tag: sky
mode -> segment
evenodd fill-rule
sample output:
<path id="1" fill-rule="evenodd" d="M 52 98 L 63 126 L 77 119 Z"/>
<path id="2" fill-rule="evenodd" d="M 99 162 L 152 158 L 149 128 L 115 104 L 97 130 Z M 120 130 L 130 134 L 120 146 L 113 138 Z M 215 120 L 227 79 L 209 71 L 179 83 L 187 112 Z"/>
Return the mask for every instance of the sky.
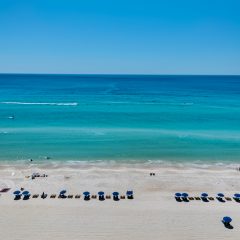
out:
<path id="1" fill-rule="evenodd" d="M 115 74 L 229 74 L 240 75 L 240 0 L 234 0 L 134 0 L 24 0 L 0 0 L 0 73 L 32 73 Z"/>

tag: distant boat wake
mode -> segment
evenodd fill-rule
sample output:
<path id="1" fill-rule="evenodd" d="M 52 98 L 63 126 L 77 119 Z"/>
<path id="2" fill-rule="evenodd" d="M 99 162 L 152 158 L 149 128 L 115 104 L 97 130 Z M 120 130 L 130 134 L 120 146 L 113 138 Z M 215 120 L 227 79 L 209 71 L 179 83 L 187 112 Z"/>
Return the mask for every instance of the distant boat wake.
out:
<path id="1" fill-rule="evenodd" d="M 6 104 L 21 105 L 46 105 L 61 106 L 77 106 L 78 104 L 77 102 L 67 103 L 59 103 L 43 102 L 0 102 L 0 104 Z"/>

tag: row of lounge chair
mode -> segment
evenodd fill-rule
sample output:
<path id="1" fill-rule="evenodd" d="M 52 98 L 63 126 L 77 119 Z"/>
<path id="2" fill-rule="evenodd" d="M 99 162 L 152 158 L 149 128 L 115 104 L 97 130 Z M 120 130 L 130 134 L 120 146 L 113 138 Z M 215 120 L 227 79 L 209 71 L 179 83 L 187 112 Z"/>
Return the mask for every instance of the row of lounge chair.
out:
<path id="1" fill-rule="evenodd" d="M 224 197 L 226 196 L 222 193 L 218 193 L 215 198 L 210 196 L 206 193 L 202 193 L 200 196 L 194 197 L 190 197 L 188 193 L 175 193 L 175 197 L 176 201 L 181 202 L 188 202 L 194 200 L 201 200 L 205 202 L 214 201 L 215 199 L 219 201 L 220 202 L 232 201 L 232 199 L 236 201 L 236 202 L 240 202 L 240 194 L 238 193 L 234 194 L 233 197 Z"/>
<path id="2" fill-rule="evenodd" d="M 86 191 L 87 192 L 83 192 L 83 199 L 86 200 L 95 199 L 99 199 L 100 201 L 104 201 L 105 199 L 109 199 L 113 198 L 114 201 L 118 201 L 121 199 L 132 199 L 134 198 L 133 193 L 133 191 L 128 191 L 127 190 L 126 195 L 121 195 L 117 192 L 113 192 L 112 195 L 104 195 L 106 194 L 102 191 L 98 192 L 97 196 L 96 194 L 91 195 L 90 192 Z M 31 198 L 30 197 L 34 198 L 35 199 L 40 197 L 40 198 L 44 199 L 48 197 L 49 195 L 43 192 L 40 196 L 40 194 L 34 194 L 31 196 L 31 195 L 28 191 L 24 191 L 22 192 L 18 190 L 16 190 L 13 194 L 15 195 L 14 200 L 21 200 L 23 195 L 23 200 L 27 200 Z M 76 199 L 80 199 L 81 197 L 81 195 L 79 194 L 75 195 L 71 194 L 66 195 L 67 191 L 66 190 L 62 190 L 59 194 L 51 194 L 49 197 L 49 198 L 53 199 L 55 198 L 66 199 L 71 199 L 75 198 Z"/>

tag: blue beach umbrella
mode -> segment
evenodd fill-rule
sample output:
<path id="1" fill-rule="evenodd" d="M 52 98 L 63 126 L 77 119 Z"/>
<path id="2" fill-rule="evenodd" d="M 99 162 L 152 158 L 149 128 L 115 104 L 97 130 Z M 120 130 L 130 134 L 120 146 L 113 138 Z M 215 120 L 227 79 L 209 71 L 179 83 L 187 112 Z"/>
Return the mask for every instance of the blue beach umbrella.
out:
<path id="1" fill-rule="evenodd" d="M 187 198 L 189 196 L 188 193 L 183 193 L 181 194 L 183 198 Z"/>
<path id="2" fill-rule="evenodd" d="M 235 199 L 236 198 L 240 198 L 240 194 L 239 193 L 235 193 L 237 194 L 234 194 Z"/>
<path id="3" fill-rule="evenodd" d="M 180 193 L 175 193 L 175 197 L 181 197 L 183 195 Z"/>
<path id="4" fill-rule="evenodd" d="M 201 197 L 205 198 L 209 196 L 208 195 L 207 193 L 203 193 L 202 192 Z"/>
<path id="5" fill-rule="evenodd" d="M 113 194 L 112 192 L 113 196 L 118 196 L 119 194 L 119 192 L 113 192 Z"/>
<path id="6" fill-rule="evenodd" d="M 22 194 L 22 195 L 27 196 L 30 194 L 29 191 L 24 191 Z"/>
<path id="7" fill-rule="evenodd" d="M 105 194 L 104 193 L 103 191 L 99 191 L 98 194 L 99 195 L 101 196 Z"/>
<path id="8" fill-rule="evenodd" d="M 224 223 L 228 223 L 232 222 L 232 219 L 230 217 L 226 216 L 224 218 L 223 216 L 223 221 Z"/>
<path id="9" fill-rule="evenodd" d="M 67 191 L 66 190 L 62 190 L 61 192 L 60 190 L 60 195 L 64 195 Z"/>
<path id="10" fill-rule="evenodd" d="M 223 193 L 218 193 L 217 196 L 221 198 L 225 196 L 224 195 Z"/>
<path id="11" fill-rule="evenodd" d="M 84 194 L 82 195 L 89 196 L 90 194 L 90 192 L 86 191 L 82 193 Z"/>
<path id="12" fill-rule="evenodd" d="M 18 195 L 21 194 L 21 191 L 17 190 L 13 192 L 14 195 Z"/>
<path id="13" fill-rule="evenodd" d="M 131 190 L 130 190 L 126 192 L 126 195 L 131 196 L 133 195 L 133 191 Z"/>

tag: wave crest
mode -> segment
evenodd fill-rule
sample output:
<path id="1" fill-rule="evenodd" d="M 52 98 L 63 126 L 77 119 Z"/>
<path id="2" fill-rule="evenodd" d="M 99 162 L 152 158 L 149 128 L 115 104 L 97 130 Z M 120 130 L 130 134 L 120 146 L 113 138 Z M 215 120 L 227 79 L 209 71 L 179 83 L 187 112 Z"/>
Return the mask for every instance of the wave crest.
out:
<path id="1" fill-rule="evenodd" d="M 0 102 L 0 104 L 6 104 L 21 105 L 46 105 L 61 106 L 76 106 L 79 104 L 76 102 L 68 103 L 64 103 L 48 102 Z"/>

